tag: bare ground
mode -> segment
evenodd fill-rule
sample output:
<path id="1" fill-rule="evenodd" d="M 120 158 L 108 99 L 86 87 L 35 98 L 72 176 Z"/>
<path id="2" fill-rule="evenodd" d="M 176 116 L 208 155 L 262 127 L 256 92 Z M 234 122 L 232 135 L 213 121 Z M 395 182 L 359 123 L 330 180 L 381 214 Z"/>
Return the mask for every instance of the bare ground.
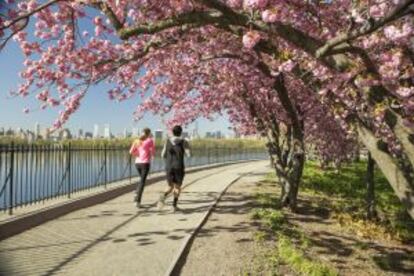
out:
<path id="1" fill-rule="evenodd" d="M 263 244 L 255 243 L 255 234 L 261 227 L 257 221 L 251 220 L 250 210 L 258 206 L 253 197 L 255 188 L 255 183 L 265 176 L 265 173 L 246 177 L 233 184 L 222 198 L 207 222 L 194 240 L 189 253 L 183 266 L 180 275 L 256 275 L 261 272 L 271 271 L 271 269 L 263 257 L 271 247 L 271 243 Z M 262 274 L 263 275 L 273 275 L 271 274 Z"/>
<path id="2" fill-rule="evenodd" d="M 341 227 L 336 220 L 330 218 L 329 210 L 314 206 L 311 202 L 316 199 L 308 196 L 302 196 L 297 213 L 285 212 L 289 221 L 300 228 L 310 240 L 312 245 L 308 255 L 315 256 L 324 261 L 329 263 L 338 270 L 340 275 L 414 275 L 414 246 L 404 245 L 396 241 L 366 239 L 348 232 Z"/>
<path id="3" fill-rule="evenodd" d="M 276 246 L 273 237 L 263 242 L 258 242 L 256 236 L 259 231 L 267 231 L 258 222 L 252 219 L 251 212 L 255 207 L 260 207 L 253 196 L 256 192 L 274 194 L 279 192 L 279 188 L 273 183 L 260 181 L 265 176 L 264 172 L 242 178 L 228 190 L 193 243 L 181 271 L 181 275 L 297 275 L 286 265 L 269 261 L 269 257 Z M 313 259 L 321 261 L 335 268 L 342 275 L 414 275 L 414 246 L 404 245 L 397 242 L 362 239 L 345 231 L 335 220 L 330 218 L 329 210 L 310 204 L 316 200 L 305 195 L 301 196 L 297 213 L 284 211 L 290 224 L 299 228 L 312 243 L 305 253 Z"/>

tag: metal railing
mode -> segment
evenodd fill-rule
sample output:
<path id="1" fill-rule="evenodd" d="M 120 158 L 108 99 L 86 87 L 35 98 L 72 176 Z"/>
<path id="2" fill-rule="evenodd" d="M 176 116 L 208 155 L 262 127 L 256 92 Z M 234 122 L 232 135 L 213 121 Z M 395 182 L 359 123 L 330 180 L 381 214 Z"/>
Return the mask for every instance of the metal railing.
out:
<path id="1" fill-rule="evenodd" d="M 137 176 L 134 166 L 134 161 L 128 153 L 129 148 L 112 146 L 102 146 L 86 147 L 69 145 L 17 145 L 11 144 L 6 146 L 0 144 L 0 211 L 7 211 L 11 214 L 15 208 L 45 201 L 57 197 L 70 197 L 74 193 L 99 186 L 106 188 L 112 183 Z M 203 147 L 192 149 L 192 157 L 186 160 L 186 166 L 189 167 L 243 160 L 262 159 L 269 158 L 265 148 L 246 148 L 240 147 L 236 148 L 224 147 Z M 151 165 L 151 173 L 164 171 L 164 163 L 158 151 Z"/>

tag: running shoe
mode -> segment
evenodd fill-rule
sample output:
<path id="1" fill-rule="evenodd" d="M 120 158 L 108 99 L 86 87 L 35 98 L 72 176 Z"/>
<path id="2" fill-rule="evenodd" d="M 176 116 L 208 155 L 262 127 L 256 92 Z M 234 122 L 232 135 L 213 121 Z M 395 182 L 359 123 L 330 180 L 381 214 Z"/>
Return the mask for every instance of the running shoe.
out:
<path id="1" fill-rule="evenodd" d="M 163 195 L 161 195 L 157 204 L 158 208 L 158 209 L 162 209 L 165 205 L 165 196 Z"/>

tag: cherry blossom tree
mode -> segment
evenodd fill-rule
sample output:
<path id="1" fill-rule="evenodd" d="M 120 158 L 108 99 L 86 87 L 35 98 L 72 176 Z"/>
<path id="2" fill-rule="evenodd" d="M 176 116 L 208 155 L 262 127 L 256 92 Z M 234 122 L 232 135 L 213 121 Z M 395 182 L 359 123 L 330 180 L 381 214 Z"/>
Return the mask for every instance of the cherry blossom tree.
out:
<path id="1" fill-rule="evenodd" d="M 78 108 L 89 86 L 107 80 L 113 87 L 108 93 L 109 98 L 120 101 L 139 95 L 146 100 L 136 110 L 137 119 L 145 110 L 169 114 L 172 122 L 188 122 L 201 115 L 208 116 L 213 112 L 227 112 L 234 123 L 245 131 L 259 131 L 268 137 L 275 152 L 283 145 L 288 149 L 288 155 L 280 154 L 275 158 L 279 176 L 285 179 L 289 202 L 295 202 L 304 160 L 305 141 L 312 141 L 324 157 L 339 159 L 346 156 L 349 143 L 355 133 L 371 154 L 410 214 L 414 217 L 414 158 L 413 131 L 414 93 L 413 0 L 331 1 L 271 0 L 170 0 L 66 1 L 62 0 L 38 1 L 8 1 L 0 13 L 0 26 L 1 48 L 12 38 L 19 43 L 26 58 L 21 83 L 14 95 L 23 96 L 35 95 L 43 108 L 58 106 L 64 107 L 53 127 L 60 128 Z"/>

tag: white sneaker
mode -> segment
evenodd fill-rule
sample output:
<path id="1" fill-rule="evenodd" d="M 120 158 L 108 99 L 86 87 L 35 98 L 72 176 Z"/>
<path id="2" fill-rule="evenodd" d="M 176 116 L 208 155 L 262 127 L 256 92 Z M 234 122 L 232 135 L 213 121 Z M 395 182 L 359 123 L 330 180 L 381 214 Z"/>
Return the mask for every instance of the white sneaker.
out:
<path id="1" fill-rule="evenodd" d="M 165 207 L 165 199 L 164 197 L 160 197 L 160 198 L 157 204 L 158 209 L 161 209 L 159 210 L 163 209 L 164 205 Z"/>

